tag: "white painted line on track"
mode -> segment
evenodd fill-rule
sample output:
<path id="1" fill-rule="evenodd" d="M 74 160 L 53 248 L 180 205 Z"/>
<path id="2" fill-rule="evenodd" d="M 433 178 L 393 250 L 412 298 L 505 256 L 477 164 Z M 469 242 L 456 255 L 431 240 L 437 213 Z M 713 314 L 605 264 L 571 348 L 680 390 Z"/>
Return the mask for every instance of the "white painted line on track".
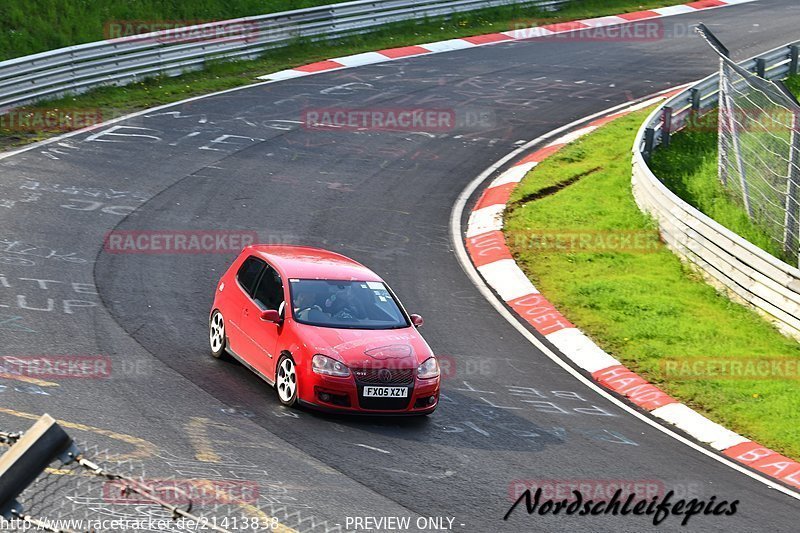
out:
<path id="1" fill-rule="evenodd" d="M 360 447 L 374 451 L 385 454 L 391 454 L 391 452 L 383 449 L 371 446 L 361 443 L 354 443 L 354 446 Z"/>

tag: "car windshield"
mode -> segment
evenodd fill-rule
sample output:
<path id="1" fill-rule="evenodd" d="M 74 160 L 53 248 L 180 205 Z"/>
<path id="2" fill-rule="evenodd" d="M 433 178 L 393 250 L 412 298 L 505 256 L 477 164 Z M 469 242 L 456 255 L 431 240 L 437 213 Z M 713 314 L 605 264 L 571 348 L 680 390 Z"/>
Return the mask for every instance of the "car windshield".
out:
<path id="1" fill-rule="evenodd" d="M 290 287 L 294 320 L 300 323 L 323 327 L 365 329 L 392 329 L 408 327 L 410 325 L 393 296 L 382 282 L 290 279 Z"/>

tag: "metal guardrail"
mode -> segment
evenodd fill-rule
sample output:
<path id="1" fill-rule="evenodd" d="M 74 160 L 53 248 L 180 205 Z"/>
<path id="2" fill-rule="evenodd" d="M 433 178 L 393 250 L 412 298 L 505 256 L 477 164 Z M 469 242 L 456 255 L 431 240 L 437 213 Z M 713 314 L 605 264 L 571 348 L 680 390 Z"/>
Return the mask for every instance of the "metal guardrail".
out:
<path id="1" fill-rule="evenodd" d="M 653 216 L 659 223 L 661 235 L 669 247 L 684 259 L 697 266 L 711 282 L 726 289 L 732 296 L 747 303 L 773 320 L 784 333 L 800 340 L 800 270 L 783 262 L 724 227 L 685 202 L 661 183 L 648 166 L 647 162 L 654 149 L 669 143 L 670 135 L 683 127 L 694 117 L 714 109 L 717 105 L 719 89 L 719 77 L 716 73 L 669 99 L 652 113 L 639 130 L 633 149 L 633 192 L 639 208 Z M 799 42 L 772 51 L 739 64 L 745 69 L 768 79 L 781 79 L 800 72 L 798 62 Z"/>
<path id="2" fill-rule="evenodd" d="M 271 49 L 283 47 L 299 40 L 329 40 L 374 31 L 384 24 L 443 16 L 500 6 L 537 7 L 541 9 L 556 9 L 570 0 L 360 0 L 349 2 L 197 25 L 175 30 L 167 30 L 73 46 L 0 62 L 0 111 L 40 99 L 57 97 L 69 93 L 79 93 L 101 85 L 122 85 L 157 75 L 177 75 L 187 71 L 202 69 L 207 61 L 220 60 L 253 59 Z"/>

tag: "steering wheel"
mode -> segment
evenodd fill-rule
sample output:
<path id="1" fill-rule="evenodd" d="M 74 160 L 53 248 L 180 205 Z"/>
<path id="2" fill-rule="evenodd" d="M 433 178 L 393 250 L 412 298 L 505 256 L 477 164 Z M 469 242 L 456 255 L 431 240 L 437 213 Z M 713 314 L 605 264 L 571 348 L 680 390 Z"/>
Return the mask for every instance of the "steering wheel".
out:
<path id="1" fill-rule="evenodd" d="M 356 313 L 352 307 L 348 306 L 344 306 L 338 311 L 333 315 L 334 318 L 342 320 L 357 320 Z"/>
<path id="2" fill-rule="evenodd" d="M 299 309 L 298 307 L 296 312 L 299 313 L 306 311 L 315 310 L 322 311 L 322 309 L 319 305 L 315 304 L 313 305 L 300 308 Z"/>

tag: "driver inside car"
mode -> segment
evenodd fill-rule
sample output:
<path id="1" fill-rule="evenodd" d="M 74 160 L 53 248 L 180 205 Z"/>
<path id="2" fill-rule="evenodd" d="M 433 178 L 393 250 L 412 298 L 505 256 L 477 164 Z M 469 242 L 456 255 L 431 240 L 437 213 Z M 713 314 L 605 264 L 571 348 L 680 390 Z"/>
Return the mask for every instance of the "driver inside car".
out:
<path id="1" fill-rule="evenodd" d="M 329 312 L 332 317 L 338 319 L 345 319 L 364 318 L 365 315 L 353 293 L 354 289 L 352 283 L 344 286 L 336 286 L 333 292 L 325 301 L 324 307 L 326 312 Z"/>
<path id="2" fill-rule="evenodd" d="M 310 292 L 300 292 L 295 299 L 296 303 L 294 314 L 302 320 L 309 320 L 308 316 L 311 311 L 317 311 L 322 312 L 322 308 L 316 304 L 316 297 L 314 293 Z"/>

